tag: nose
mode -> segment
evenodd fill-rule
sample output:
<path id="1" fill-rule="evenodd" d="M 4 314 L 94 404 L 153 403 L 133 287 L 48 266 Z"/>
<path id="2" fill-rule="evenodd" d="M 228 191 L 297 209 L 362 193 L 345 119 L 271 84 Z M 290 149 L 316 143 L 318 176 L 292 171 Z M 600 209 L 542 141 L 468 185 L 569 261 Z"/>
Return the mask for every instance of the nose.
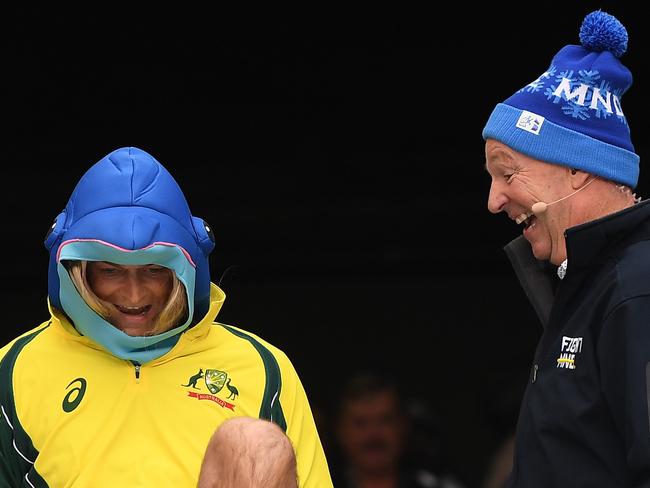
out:
<path id="1" fill-rule="evenodd" d="M 146 287 L 141 277 L 135 272 L 128 272 L 123 284 L 122 291 L 122 296 L 125 302 L 123 305 L 132 306 L 138 306 L 143 305 L 143 301 L 146 295 Z"/>
<path id="2" fill-rule="evenodd" d="M 501 212 L 508 201 L 506 194 L 502 191 L 497 183 L 494 180 L 491 182 L 487 205 L 489 211 L 494 214 Z"/>

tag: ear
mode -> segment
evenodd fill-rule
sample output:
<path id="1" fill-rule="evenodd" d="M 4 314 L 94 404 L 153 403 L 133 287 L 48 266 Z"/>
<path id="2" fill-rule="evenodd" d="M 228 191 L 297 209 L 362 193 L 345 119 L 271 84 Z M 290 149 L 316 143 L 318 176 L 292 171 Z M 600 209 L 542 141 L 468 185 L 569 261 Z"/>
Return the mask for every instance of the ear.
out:
<path id="1" fill-rule="evenodd" d="M 572 187 L 575 191 L 585 186 L 584 185 L 588 183 L 590 179 L 595 177 L 589 173 L 576 169 L 567 169 Z"/>

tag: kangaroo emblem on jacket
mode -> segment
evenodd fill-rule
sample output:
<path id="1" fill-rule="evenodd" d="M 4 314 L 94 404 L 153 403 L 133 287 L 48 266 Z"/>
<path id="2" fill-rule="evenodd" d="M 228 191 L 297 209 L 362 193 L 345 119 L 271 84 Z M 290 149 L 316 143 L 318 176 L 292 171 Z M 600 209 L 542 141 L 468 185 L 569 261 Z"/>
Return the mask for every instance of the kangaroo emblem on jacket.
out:
<path id="1" fill-rule="evenodd" d="M 200 389 L 197 385 L 197 381 L 203 377 L 204 376 L 202 368 L 200 368 L 198 373 L 195 374 L 190 377 L 187 384 L 181 385 L 182 386 L 187 387 L 191 387 L 196 389 Z"/>
<path id="2" fill-rule="evenodd" d="M 201 367 L 198 372 L 189 378 L 188 383 L 180 386 L 189 387 L 196 389 L 200 389 L 197 385 L 198 380 L 203 378 L 205 385 L 210 393 L 201 393 L 189 391 L 187 397 L 199 400 L 209 400 L 223 407 L 234 411 L 235 406 L 234 402 L 239 394 L 239 390 L 233 385 L 231 385 L 231 380 L 227 372 L 216 369 L 207 369 L 204 371 Z M 226 400 L 215 395 L 225 388 L 229 393 Z"/>

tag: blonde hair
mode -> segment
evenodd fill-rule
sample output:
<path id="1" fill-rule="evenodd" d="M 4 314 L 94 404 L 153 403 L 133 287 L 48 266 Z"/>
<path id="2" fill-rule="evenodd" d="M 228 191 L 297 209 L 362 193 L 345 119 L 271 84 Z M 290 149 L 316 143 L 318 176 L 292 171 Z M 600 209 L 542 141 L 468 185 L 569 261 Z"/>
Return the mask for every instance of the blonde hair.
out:
<path id="1" fill-rule="evenodd" d="M 172 270 L 172 275 L 173 283 L 168 302 L 160 313 L 152 330 L 145 335 L 156 335 L 171 329 L 180 324 L 182 320 L 186 318 L 188 313 L 188 307 L 187 298 L 184 285 L 179 280 Z M 75 286 L 80 295 L 89 307 L 105 319 L 110 321 L 110 309 L 105 301 L 99 298 L 92 290 L 87 280 L 87 261 L 81 261 L 71 260 L 64 263 Z"/>

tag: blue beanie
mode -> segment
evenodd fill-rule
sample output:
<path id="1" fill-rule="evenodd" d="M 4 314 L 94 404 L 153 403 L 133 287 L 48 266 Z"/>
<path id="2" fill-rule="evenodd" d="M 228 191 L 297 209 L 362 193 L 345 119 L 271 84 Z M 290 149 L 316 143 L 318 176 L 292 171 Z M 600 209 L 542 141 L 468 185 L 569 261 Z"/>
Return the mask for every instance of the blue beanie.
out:
<path id="1" fill-rule="evenodd" d="M 583 21 L 580 31 L 581 46 L 569 45 L 562 48 L 553 59 L 549 68 L 538 78 L 495 107 L 482 133 L 484 139 L 495 139 L 528 156 L 544 161 L 582 170 L 632 187 L 636 187 L 639 171 L 639 156 L 635 153 L 630 137 L 630 131 L 621 104 L 622 97 L 632 83 L 632 73 L 617 59 L 627 50 L 627 30 L 615 17 L 599 10 L 588 14 Z"/>

